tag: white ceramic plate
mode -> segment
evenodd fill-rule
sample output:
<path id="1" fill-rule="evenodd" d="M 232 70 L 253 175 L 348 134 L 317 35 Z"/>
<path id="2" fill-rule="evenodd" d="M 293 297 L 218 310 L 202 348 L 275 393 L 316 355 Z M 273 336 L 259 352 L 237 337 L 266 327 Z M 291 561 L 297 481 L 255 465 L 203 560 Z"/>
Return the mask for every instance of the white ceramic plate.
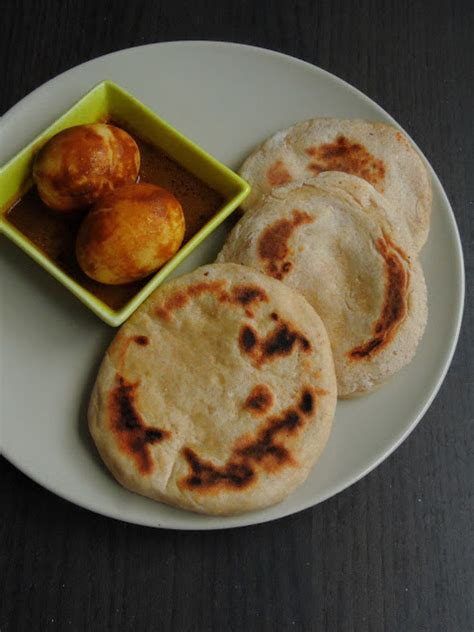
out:
<path id="1" fill-rule="evenodd" d="M 114 332 L 100 321 L 17 248 L 3 238 L 0 255 L 1 301 L 2 439 L 4 455 L 22 471 L 49 490 L 81 506 L 131 523 L 180 529 L 212 529 L 240 526 L 272 520 L 315 505 L 354 483 L 387 457 L 413 430 L 438 391 L 454 352 L 461 320 L 464 291 L 462 252 L 454 216 L 440 182 L 432 171 L 434 192 L 432 229 L 422 256 L 429 292 L 430 316 L 426 333 L 413 363 L 377 393 L 357 400 L 339 403 L 332 434 L 325 452 L 304 485 L 281 504 L 265 510 L 230 518 L 200 516 L 168 507 L 123 490 L 101 464 L 86 430 L 86 406 L 99 361 Z M 237 168 L 245 156 L 266 136 L 297 121 L 317 116 L 357 117 L 394 123 L 390 116 L 363 94 L 339 79 L 307 63 L 274 52 L 233 44 L 205 42 L 180 42 L 151 45 L 117 52 L 79 66 L 44 84 L 6 113 L 0 122 L 0 164 L 2 164 L 92 86 L 106 77 L 120 84 L 229 166 Z M 179 270 L 179 274 L 213 259 L 226 235 L 226 225 L 203 244 Z"/>

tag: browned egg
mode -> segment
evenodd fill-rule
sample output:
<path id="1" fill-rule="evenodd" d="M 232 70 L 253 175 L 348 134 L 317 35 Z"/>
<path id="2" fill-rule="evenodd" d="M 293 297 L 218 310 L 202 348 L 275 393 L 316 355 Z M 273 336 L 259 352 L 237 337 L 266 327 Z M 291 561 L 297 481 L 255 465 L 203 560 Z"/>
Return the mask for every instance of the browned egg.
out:
<path id="1" fill-rule="evenodd" d="M 145 277 L 160 267 L 176 253 L 182 242 L 185 230 L 185 221 L 182 207 L 176 198 L 164 188 L 148 183 L 123 186 L 106 195 L 85 217 L 80 227 L 76 243 L 76 257 L 83 271 L 91 278 L 102 283 L 114 285 L 128 283 Z"/>
<path id="2" fill-rule="evenodd" d="M 33 169 L 33 178 L 37 186 L 39 195 L 46 205 L 55 210 L 67 213 L 89 206 L 99 200 L 103 195 L 120 186 L 136 182 L 140 166 L 140 154 L 136 142 L 127 132 L 115 126 L 103 124 L 92 124 L 68 128 L 52 137 L 37 155 Z"/>

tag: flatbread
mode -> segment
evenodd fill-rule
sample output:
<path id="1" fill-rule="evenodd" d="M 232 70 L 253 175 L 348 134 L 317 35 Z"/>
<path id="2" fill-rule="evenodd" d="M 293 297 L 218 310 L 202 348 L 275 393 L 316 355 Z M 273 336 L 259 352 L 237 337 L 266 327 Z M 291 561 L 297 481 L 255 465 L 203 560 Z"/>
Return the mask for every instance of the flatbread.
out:
<path id="1" fill-rule="evenodd" d="M 251 210 L 274 187 L 305 180 L 326 171 L 338 171 L 361 177 L 371 184 L 393 204 L 400 216 L 400 220 L 405 222 L 418 252 L 425 243 L 429 231 L 432 195 L 430 178 L 420 156 L 402 132 L 390 125 L 354 119 L 317 118 L 296 124 L 289 128 L 278 132 L 266 141 L 250 155 L 241 167 L 240 174 L 252 185 L 252 191 L 243 204 L 244 210 Z"/>
<path id="2" fill-rule="evenodd" d="M 304 481 L 326 444 L 334 415 L 337 394 L 334 367 L 329 341 L 321 320 L 304 298 L 283 284 L 252 269 L 232 264 L 213 265 L 200 268 L 159 288 L 120 330 L 107 352 L 99 372 L 89 405 L 89 427 L 102 459 L 120 483 L 130 490 L 157 500 L 198 512 L 213 514 L 234 514 L 278 503 Z"/>
<path id="3" fill-rule="evenodd" d="M 333 351 L 340 397 L 352 397 L 375 389 L 412 359 L 425 327 L 427 316 L 427 297 L 422 267 L 399 243 L 410 243 L 400 227 L 395 232 L 387 218 L 385 200 L 367 183 L 359 179 L 357 196 L 348 192 L 348 186 L 337 187 L 331 175 L 311 179 L 304 185 L 295 184 L 275 189 L 260 206 L 245 214 L 230 234 L 217 260 L 221 262 L 233 262 L 252 267 L 280 280 L 302 293 L 317 311 L 326 326 Z"/>

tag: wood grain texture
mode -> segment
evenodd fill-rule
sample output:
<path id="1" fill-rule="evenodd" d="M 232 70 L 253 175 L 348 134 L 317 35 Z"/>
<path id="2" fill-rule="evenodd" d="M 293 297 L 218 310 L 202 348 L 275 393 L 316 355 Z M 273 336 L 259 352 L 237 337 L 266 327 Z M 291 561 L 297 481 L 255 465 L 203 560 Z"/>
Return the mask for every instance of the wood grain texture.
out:
<path id="1" fill-rule="evenodd" d="M 86 512 L 46 492 L 4 460 L 0 460 L 0 584 L 0 631 L 6 632 L 54 630 L 173 631 L 311 631 L 468 632 L 474 630 L 474 499 L 473 418 L 474 414 L 473 319 L 474 226 L 473 55 L 474 10 L 471 2 L 421 2 L 417 0 L 301 1 L 274 0 L 223 2 L 154 0 L 149 2 L 44 0 L 37 2 L 5 1 L 0 22 L 1 114 L 42 82 L 79 63 L 117 49 L 153 42 L 180 39 L 218 39 L 248 43 L 279 50 L 312 62 L 349 81 L 382 105 L 414 136 L 441 178 L 455 210 L 466 254 L 467 300 L 461 342 L 442 390 L 419 427 L 391 458 L 359 483 L 320 506 L 271 524 L 214 533 L 181 533 L 130 526 Z"/>

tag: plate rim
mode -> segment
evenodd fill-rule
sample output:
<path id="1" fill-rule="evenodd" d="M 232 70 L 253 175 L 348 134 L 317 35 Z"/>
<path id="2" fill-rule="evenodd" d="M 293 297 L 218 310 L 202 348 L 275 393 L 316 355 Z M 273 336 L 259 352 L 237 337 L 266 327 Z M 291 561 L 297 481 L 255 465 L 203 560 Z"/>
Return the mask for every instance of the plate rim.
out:
<path id="1" fill-rule="evenodd" d="M 0 454 L 15 467 L 37 484 L 60 498 L 77 506 L 102 516 L 126 523 L 155 528 L 185 531 L 208 531 L 252 526 L 282 519 L 314 507 L 347 489 L 362 479 L 392 455 L 395 450 L 404 442 L 417 426 L 435 399 L 444 381 L 453 359 L 459 339 L 464 311 L 465 297 L 465 270 L 463 248 L 455 216 L 451 204 L 442 184 L 432 166 L 414 140 L 383 107 L 347 81 L 312 63 L 282 52 L 263 47 L 222 40 L 192 40 L 173 40 L 123 48 L 88 60 L 70 68 L 51 78 L 23 97 L 6 111 L 0 118 L 1 125 L 7 124 L 20 108 L 28 106 L 38 92 L 45 90 L 50 83 L 59 81 L 65 75 L 87 65 L 114 56 L 119 56 L 135 50 L 151 48 L 193 46 L 232 48 L 252 50 L 271 57 L 275 57 L 322 74 L 331 81 L 355 94 L 364 101 L 378 109 L 394 126 L 403 131 L 413 144 L 421 156 L 432 178 L 433 186 L 441 196 L 442 203 L 447 207 L 449 220 L 456 247 L 456 266 L 459 272 L 459 293 L 453 332 L 441 371 L 429 397 L 420 408 L 408 426 L 392 444 L 373 460 L 355 477 L 348 477 L 338 484 L 331 487 L 317 501 L 302 502 L 300 507 L 284 510 L 277 516 L 258 516 L 258 511 L 227 517 L 219 515 L 220 524 L 187 525 L 178 519 L 167 519 L 165 524 L 161 524 L 159 518 L 155 524 L 149 521 L 125 517 L 119 517 L 108 510 L 94 507 L 86 502 L 56 489 L 50 484 L 44 484 L 27 464 L 19 464 L 16 458 L 8 452 L 4 445 L 0 445 Z"/>

